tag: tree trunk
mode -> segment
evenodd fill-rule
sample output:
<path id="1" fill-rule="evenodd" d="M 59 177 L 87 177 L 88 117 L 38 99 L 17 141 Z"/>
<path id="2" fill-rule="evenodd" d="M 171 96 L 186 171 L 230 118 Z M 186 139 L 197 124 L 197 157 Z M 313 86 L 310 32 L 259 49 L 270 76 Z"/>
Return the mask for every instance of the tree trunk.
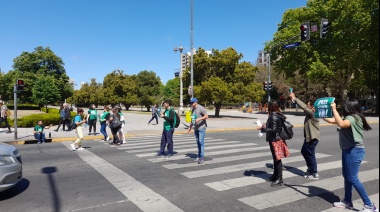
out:
<path id="1" fill-rule="evenodd" d="M 221 110 L 222 103 L 217 103 L 213 106 L 215 106 L 215 117 L 219 117 L 220 113 L 220 108 Z"/>

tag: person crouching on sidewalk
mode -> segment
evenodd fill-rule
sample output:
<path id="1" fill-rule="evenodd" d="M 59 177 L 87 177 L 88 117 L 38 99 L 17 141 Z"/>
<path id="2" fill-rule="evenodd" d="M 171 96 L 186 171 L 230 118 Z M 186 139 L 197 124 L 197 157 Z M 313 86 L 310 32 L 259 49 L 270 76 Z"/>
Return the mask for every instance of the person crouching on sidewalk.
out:
<path id="1" fill-rule="evenodd" d="M 44 129 L 48 129 L 53 125 L 51 124 L 48 126 L 44 126 L 42 120 L 41 120 L 37 122 L 39 123 L 34 127 L 34 133 L 33 131 L 35 139 L 39 140 L 38 141 L 38 144 L 45 143 L 46 143 L 45 138 L 45 133 L 43 131 Z"/>

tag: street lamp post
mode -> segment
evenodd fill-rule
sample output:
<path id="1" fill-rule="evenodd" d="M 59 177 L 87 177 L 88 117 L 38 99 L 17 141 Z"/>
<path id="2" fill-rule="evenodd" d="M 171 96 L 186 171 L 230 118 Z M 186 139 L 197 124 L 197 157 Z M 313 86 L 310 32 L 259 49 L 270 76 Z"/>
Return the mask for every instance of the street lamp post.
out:
<path id="1" fill-rule="evenodd" d="M 194 96 L 193 89 L 193 76 L 194 78 L 193 69 L 193 52 L 194 46 L 193 42 L 194 38 L 193 19 L 193 14 L 194 8 L 193 4 L 194 4 L 193 0 L 190 0 L 191 7 L 190 11 L 191 15 L 191 21 L 190 26 L 191 24 L 190 33 L 190 39 L 191 59 L 190 63 L 191 63 L 190 67 L 191 77 L 190 81 L 191 91 L 191 98 L 195 97 Z"/>
<path id="2" fill-rule="evenodd" d="M 182 56 L 183 49 L 182 44 L 178 47 L 175 47 L 174 50 L 175 54 L 178 50 L 180 53 L 180 67 L 179 71 L 180 70 L 179 74 L 180 82 L 180 110 L 182 114 L 184 112 L 183 105 L 183 83 L 182 79 L 183 73 Z"/>

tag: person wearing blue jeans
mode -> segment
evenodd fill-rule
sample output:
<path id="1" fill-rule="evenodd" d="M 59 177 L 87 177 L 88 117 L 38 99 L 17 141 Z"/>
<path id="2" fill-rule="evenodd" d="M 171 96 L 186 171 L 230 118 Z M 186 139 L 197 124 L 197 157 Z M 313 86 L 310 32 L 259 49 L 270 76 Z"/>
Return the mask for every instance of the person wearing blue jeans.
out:
<path id="1" fill-rule="evenodd" d="M 102 114 L 101 114 L 99 119 L 101 127 L 100 132 L 103 134 L 104 138 L 103 140 L 105 141 L 109 141 L 109 137 L 106 131 L 107 124 L 107 120 L 108 121 L 110 117 L 109 108 L 108 106 L 104 106 L 104 110 Z"/>
<path id="2" fill-rule="evenodd" d="M 320 134 L 320 128 L 319 119 L 315 117 L 315 110 L 314 106 L 315 98 L 310 98 L 306 104 L 297 98 L 292 91 L 289 95 L 293 102 L 297 104 L 305 113 L 304 126 L 304 141 L 303 145 L 301 149 L 301 153 L 305 160 L 307 166 L 307 170 L 304 174 L 304 177 L 310 179 L 319 179 L 319 176 L 317 168 L 317 160 L 315 154 L 316 147 L 319 142 Z"/>
<path id="3" fill-rule="evenodd" d="M 353 209 L 352 196 L 353 187 L 358 192 L 364 203 L 363 209 L 359 212 L 372 212 L 377 211 L 376 207 L 372 201 L 370 200 L 366 191 L 358 176 L 361 163 L 365 155 L 365 149 L 363 141 L 363 130 L 372 130 L 361 111 L 360 104 L 356 99 L 349 99 L 343 106 L 343 114 L 344 118 L 342 119 L 336 108 L 336 104 L 332 101 L 331 106 L 333 113 L 333 118 L 324 118 L 325 121 L 329 123 L 336 124 L 340 128 L 339 133 L 339 144 L 342 151 L 342 172 L 344 179 L 344 190 L 345 192 L 344 199 L 339 202 L 332 203 L 334 206 L 340 208 L 346 208 Z"/>
<path id="4" fill-rule="evenodd" d="M 160 117 L 164 119 L 162 136 L 161 137 L 161 141 L 160 150 L 157 156 L 160 157 L 164 155 L 164 151 L 167 144 L 168 151 L 166 157 L 171 157 L 173 154 L 173 145 L 174 147 L 173 140 L 174 129 L 176 118 L 175 112 L 171 107 L 172 100 L 166 100 L 163 102 L 163 106 L 165 109 L 165 111 L 160 113 Z"/>
<path id="5" fill-rule="evenodd" d="M 157 104 L 155 104 L 154 106 L 153 104 L 152 111 L 152 117 L 148 123 L 149 124 L 155 119 L 156 120 L 156 124 L 158 125 L 158 121 L 157 110 Z"/>
<path id="6" fill-rule="evenodd" d="M 43 130 L 45 129 L 49 129 L 52 125 L 52 124 L 48 126 L 44 126 L 42 121 L 41 120 L 37 122 L 39 123 L 34 127 L 34 131 L 33 131 L 35 139 L 39 140 L 38 141 L 38 144 L 45 143 L 46 143 L 45 138 L 45 134 Z"/>
<path id="7" fill-rule="evenodd" d="M 198 154 L 196 160 L 195 158 L 195 162 L 198 162 L 198 164 L 202 164 L 204 162 L 205 142 L 204 144 L 205 133 L 207 125 L 206 119 L 208 118 L 207 110 L 202 106 L 198 104 L 198 100 L 196 98 L 192 98 L 190 101 L 191 105 L 192 103 L 192 107 L 191 122 L 188 130 L 188 134 L 190 132 L 193 127 L 194 129 L 194 133 L 195 135 L 198 148 Z"/>
<path id="8" fill-rule="evenodd" d="M 205 143 L 204 142 L 206 128 L 202 128 L 204 129 L 194 130 L 194 132 L 196 139 L 198 150 L 198 156 L 196 160 L 199 162 L 204 162 L 200 160 L 203 160 L 204 156 Z"/>

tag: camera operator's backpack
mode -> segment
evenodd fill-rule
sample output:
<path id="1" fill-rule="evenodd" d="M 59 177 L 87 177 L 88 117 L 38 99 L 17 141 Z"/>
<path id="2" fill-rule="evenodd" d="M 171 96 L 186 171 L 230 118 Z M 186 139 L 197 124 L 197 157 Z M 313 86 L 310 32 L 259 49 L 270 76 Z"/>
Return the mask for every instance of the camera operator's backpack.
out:
<path id="1" fill-rule="evenodd" d="M 280 133 L 280 138 L 283 140 L 288 140 L 292 139 L 293 135 L 294 135 L 293 130 L 293 125 L 288 121 L 284 121 L 283 124 L 282 131 Z"/>

